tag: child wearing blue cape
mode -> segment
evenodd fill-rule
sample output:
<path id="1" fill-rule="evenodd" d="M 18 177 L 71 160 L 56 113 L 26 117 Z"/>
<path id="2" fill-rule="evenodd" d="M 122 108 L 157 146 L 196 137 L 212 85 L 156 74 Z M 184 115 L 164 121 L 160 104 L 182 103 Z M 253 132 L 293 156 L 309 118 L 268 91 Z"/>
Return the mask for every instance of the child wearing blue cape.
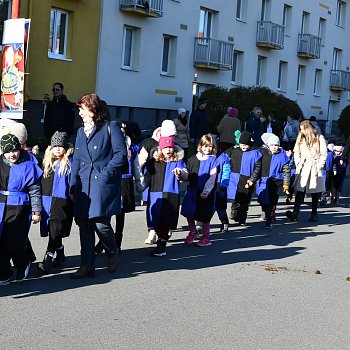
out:
<path id="1" fill-rule="evenodd" d="M 259 179 L 256 184 L 256 192 L 258 197 L 258 201 L 265 213 L 266 220 L 265 229 L 272 229 L 272 224 L 276 221 L 275 212 L 279 197 L 279 193 L 282 187 L 284 192 L 288 193 L 290 182 L 290 175 L 289 158 L 285 151 L 280 146 L 280 141 L 278 137 L 272 133 L 264 133 L 261 137 L 264 144 L 259 150 L 262 155 L 261 164 L 261 174 Z"/>
<path id="2" fill-rule="evenodd" d="M 224 174 L 221 181 L 221 186 L 227 188 L 227 196 L 228 200 L 232 200 L 231 213 L 230 218 L 236 221 L 240 226 L 244 226 L 247 218 L 247 215 L 255 183 L 260 178 L 261 166 L 261 153 L 257 150 L 252 148 L 253 144 L 252 133 L 245 131 L 239 135 L 239 148 L 232 148 L 227 151 L 231 163 L 224 165 Z M 229 177 L 224 176 L 227 172 L 225 168 L 230 167 Z"/>
<path id="3" fill-rule="evenodd" d="M 48 237 L 48 243 L 45 255 L 43 261 L 39 263 L 37 267 L 42 273 L 46 274 L 50 273 L 52 267 L 61 267 L 66 259 L 64 252 L 64 247 L 62 243 L 62 239 L 70 235 L 73 217 L 73 203 L 70 198 L 69 193 L 69 185 L 71 174 L 72 155 L 74 149 L 69 147 L 67 133 L 56 131 L 51 139 L 51 143 L 46 149 L 43 161 L 43 175 L 41 179 L 43 208 L 42 220 L 40 224 L 40 233 L 42 237 Z"/>
<path id="4" fill-rule="evenodd" d="M 41 170 L 26 151 L 22 149 L 19 141 L 17 137 L 11 134 L 6 134 L 1 137 L 0 144 L 3 155 L 0 158 L 0 285 L 8 284 L 12 277 L 11 259 L 14 266 L 17 270 L 15 280 L 18 281 L 25 279 L 28 275 L 31 262 L 27 247 L 28 242 L 28 238 L 31 222 L 35 224 L 41 220 L 41 212 L 42 208 L 40 178 L 42 174 Z"/>

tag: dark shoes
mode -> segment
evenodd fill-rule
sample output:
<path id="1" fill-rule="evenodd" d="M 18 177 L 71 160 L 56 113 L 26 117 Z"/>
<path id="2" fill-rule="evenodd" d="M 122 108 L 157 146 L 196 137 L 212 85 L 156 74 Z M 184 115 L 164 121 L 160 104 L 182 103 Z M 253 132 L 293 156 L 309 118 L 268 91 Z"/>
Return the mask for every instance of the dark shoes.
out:
<path id="1" fill-rule="evenodd" d="M 52 253 L 46 252 L 45 256 L 43 260 L 43 261 L 38 263 L 37 267 L 41 272 L 45 274 L 50 274 L 52 265 L 53 257 Z"/>
<path id="2" fill-rule="evenodd" d="M 107 262 L 108 272 L 112 273 L 116 271 L 118 269 L 119 265 L 119 254 L 117 253 L 115 254 L 107 257 Z"/>
<path id="3" fill-rule="evenodd" d="M 62 245 L 62 247 L 56 250 L 56 257 L 53 259 L 52 264 L 53 267 L 62 267 L 64 262 L 66 261 L 66 257 L 64 253 L 64 248 Z"/>
<path id="4" fill-rule="evenodd" d="M 311 214 L 310 219 L 309 217 L 309 222 L 317 222 L 318 220 L 318 215 L 316 214 Z"/>
<path id="5" fill-rule="evenodd" d="M 158 239 L 157 243 L 157 247 L 152 251 L 152 255 L 154 256 L 161 257 L 166 255 L 166 249 L 167 241 L 159 239 Z"/>
<path id="6" fill-rule="evenodd" d="M 298 222 L 298 215 L 291 211 L 286 211 L 286 215 L 289 220 L 290 218 L 290 221 L 294 222 Z"/>
<path id="7" fill-rule="evenodd" d="M 75 273 L 70 274 L 70 278 L 75 279 L 82 279 L 88 277 L 94 277 L 95 275 L 95 269 L 93 268 L 89 268 L 85 266 L 81 266 Z"/>
<path id="8" fill-rule="evenodd" d="M 30 261 L 27 266 L 18 268 L 16 275 L 16 281 L 21 281 L 27 278 L 27 276 L 28 276 L 31 263 Z"/>
<path id="9" fill-rule="evenodd" d="M 102 242 L 103 241 L 100 241 L 96 244 L 95 249 L 95 254 L 102 254 L 104 250 L 104 246 Z"/>

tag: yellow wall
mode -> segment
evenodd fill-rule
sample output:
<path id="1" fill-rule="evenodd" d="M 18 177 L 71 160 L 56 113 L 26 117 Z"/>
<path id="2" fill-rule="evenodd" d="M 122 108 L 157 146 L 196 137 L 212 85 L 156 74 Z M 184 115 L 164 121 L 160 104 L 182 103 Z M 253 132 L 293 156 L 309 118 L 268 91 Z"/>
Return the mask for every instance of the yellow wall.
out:
<path id="1" fill-rule="evenodd" d="M 21 17 L 31 18 L 31 26 L 29 40 L 29 49 L 26 72 L 31 73 L 26 76 L 25 88 L 26 99 L 33 100 L 42 100 L 45 93 L 52 97 L 51 87 L 54 82 L 59 81 L 63 83 L 65 88 L 64 91 L 70 101 L 76 101 L 85 93 L 95 91 L 97 58 L 99 35 L 101 3 L 100 0 L 21 0 Z M 71 12 L 69 16 L 69 24 L 70 46 L 66 48 L 71 57 L 71 61 L 66 61 L 48 58 L 48 48 L 50 17 L 50 9 L 53 7 L 61 9 Z"/>

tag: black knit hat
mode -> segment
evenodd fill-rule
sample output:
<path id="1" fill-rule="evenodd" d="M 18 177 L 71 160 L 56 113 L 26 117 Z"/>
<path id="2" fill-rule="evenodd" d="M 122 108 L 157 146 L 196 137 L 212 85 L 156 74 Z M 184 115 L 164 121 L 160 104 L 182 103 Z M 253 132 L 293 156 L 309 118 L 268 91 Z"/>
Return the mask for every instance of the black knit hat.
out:
<path id="1" fill-rule="evenodd" d="M 252 145 L 253 143 L 252 137 L 253 135 L 252 133 L 245 131 L 243 131 L 240 135 L 239 139 L 239 143 L 241 144 Z"/>
<path id="2" fill-rule="evenodd" d="M 51 138 L 51 147 L 64 147 L 66 150 L 68 147 L 68 136 L 66 132 L 64 132 L 56 131 Z"/>
<path id="3" fill-rule="evenodd" d="M 12 134 L 6 134 L 2 136 L 0 141 L 0 145 L 2 153 L 7 153 L 11 151 L 20 150 L 21 148 L 20 142 L 16 136 Z"/>

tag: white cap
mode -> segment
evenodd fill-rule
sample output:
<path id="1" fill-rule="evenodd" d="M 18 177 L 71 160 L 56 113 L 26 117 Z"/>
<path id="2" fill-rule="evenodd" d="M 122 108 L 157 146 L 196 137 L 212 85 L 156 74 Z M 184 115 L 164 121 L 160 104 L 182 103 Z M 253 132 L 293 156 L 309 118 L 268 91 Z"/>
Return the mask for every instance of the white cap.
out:
<path id="1" fill-rule="evenodd" d="M 179 108 L 178 111 L 178 115 L 180 115 L 182 113 L 186 113 L 186 109 L 184 108 Z"/>

